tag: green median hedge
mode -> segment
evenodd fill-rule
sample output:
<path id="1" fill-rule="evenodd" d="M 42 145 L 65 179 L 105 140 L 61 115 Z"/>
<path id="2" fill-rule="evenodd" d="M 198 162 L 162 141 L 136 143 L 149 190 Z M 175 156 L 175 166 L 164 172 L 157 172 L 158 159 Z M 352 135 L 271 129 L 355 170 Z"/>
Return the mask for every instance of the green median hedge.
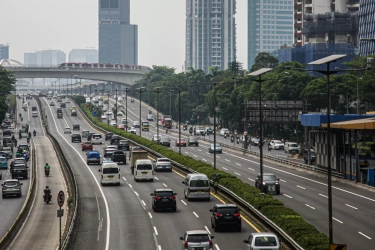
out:
<path id="1" fill-rule="evenodd" d="M 291 209 L 284 206 L 281 201 L 274 199 L 269 195 L 265 195 L 263 199 L 260 196 L 260 191 L 256 188 L 240 180 L 236 177 L 220 170 L 214 170 L 212 166 L 203 162 L 196 160 L 191 157 L 185 155 L 181 155 L 176 152 L 147 139 L 139 137 L 139 136 L 114 127 L 109 126 L 93 116 L 88 109 L 80 108 L 94 124 L 106 130 L 130 139 L 155 151 L 200 173 L 205 173 L 211 180 L 214 173 L 221 174 L 220 184 L 233 192 L 252 205 L 280 227 L 302 247 L 308 250 L 325 250 L 329 249 L 329 241 L 326 235 L 320 232 L 313 226 L 304 221 L 301 216 Z"/>

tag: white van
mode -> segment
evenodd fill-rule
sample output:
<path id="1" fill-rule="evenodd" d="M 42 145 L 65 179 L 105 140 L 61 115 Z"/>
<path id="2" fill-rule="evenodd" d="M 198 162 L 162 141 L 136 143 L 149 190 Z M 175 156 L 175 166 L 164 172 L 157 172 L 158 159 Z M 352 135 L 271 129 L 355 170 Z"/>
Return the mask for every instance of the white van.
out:
<path id="1" fill-rule="evenodd" d="M 37 111 L 33 111 L 32 113 L 32 117 L 38 117 L 38 112 Z"/>
<path id="2" fill-rule="evenodd" d="M 154 117 L 153 119 L 153 114 L 148 114 L 147 117 L 148 122 L 149 121 L 153 121 Z"/>
<path id="3" fill-rule="evenodd" d="M 120 185 L 121 176 L 119 167 L 118 167 L 117 163 L 111 162 L 103 162 L 100 169 L 99 168 L 100 176 L 100 182 L 102 186 L 105 185 L 109 184 Z"/>
<path id="4" fill-rule="evenodd" d="M 101 134 L 93 134 L 91 138 L 92 145 L 93 144 L 103 144 L 103 139 Z"/>
<path id="5" fill-rule="evenodd" d="M 210 186 L 208 177 L 204 174 L 188 174 L 185 179 L 182 183 L 184 184 L 184 194 L 185 198 L 189 201 L 191 199 L 205 199 L 209 201 L 210 199 Z"/>
<path id="6" fill-rule="evenodd" d="M 149 180 L 153 182 L 154 178 L 153 163 L 151 160 L 147 159 L 138 159 L 140 160 L 136 160 L 134 170 L 134 179 L 135 181 L 142 180 Z"/>

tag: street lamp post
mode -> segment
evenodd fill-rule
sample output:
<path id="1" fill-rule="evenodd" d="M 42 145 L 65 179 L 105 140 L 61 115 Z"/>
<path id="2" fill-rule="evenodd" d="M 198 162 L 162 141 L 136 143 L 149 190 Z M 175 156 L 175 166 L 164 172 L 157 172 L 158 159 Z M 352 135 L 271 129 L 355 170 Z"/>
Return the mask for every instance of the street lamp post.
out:
<path id="1" fill-rule="evenodd" d="M 179 107 L 178 105 L 179 111 L 178 118 L 179 138 L 179 153 L 181 156 L 181 125 L 180 127 L 181 121 L 181 88 L 180 84 L 178 89 L 179 99 Z"/>
<path id="2" fill-rule="evenodd" d="M 126 115 L 126 132 L 128 128 L 127 114 L 129 112 L 127 110 L 128 110 L 127 106 L 128 100 L 127 101 L 128 96 L 127 92 L 128 93 L 130 89 L 126 87 L 124 91 L 125 91 L 126 95 L 126 99 L 125 97 L 126 101 L 126 112 L 125 111 Z"/>
<path id="3" fill-rule="evenodd" d="M 157 135 L 157 139 L 159 139 L 159 126 L 158 122 L 159 112 L 159 105 L 160 107 L 159 103 L 160 103 L 159 95 L 161 91 L 160 92 L 161 87 L 156 87 L 154 91 L 150 91 L 148 92 L 153 92 L 157 93 L 157 105 L 156 112 L 157 110 L 156 121 Z"/>
<path id="4" fill-rule="evenodd" d="M 137 88 L 137 92 L 138 91 L 140 95 L 139 106 L 139 122 L 140 138 L 141 136 L 142 129 L 141 120 L 141 106 L 142 98 L 141 100 L 142 96 L 142 92 L 146 91 L 145 88 L 146 87 L 140 87 L 142 88 Z"/>

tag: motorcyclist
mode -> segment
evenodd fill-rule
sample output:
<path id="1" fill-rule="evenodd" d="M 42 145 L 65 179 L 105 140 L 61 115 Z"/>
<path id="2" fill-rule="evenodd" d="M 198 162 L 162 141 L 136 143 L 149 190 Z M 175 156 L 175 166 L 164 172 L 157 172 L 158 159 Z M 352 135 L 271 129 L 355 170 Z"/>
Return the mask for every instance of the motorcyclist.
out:
<path id="1" fill-rule="evenodd" d="M 231 142 L 235 141 L 234 140 L 234 137 L 232 133 L 231 138 Z"/>
<path id="2" fill-rule="evenodd" d="M 49 195 L 49 199 L 53 198 L 52 197 L 51 192 L 52 190 L 48 187 L 50 186 L 46 186 L 46 188 L 44 190 L 44 196 L 43 197 L 45 202 L 46 200 L 46 195 Z"/>
<path id="3" fill-rule="evenodd" d="M 168 134 L 168 127 L 166 130 L 166 134 Z"/>
<path id="4" fill-rule="evenodd" d="M 31 135 L 31 132 L 28 132 L 28 136 L 30 139 Z"/>
<path id="5" fill-rule="evenodd" d="M 48 164 L 47 162 L 44 168 L 46 173 L 47 170 L 49 173 L 50 169 L 50 166 Z"/>
<path id="6" fill-rule="evenodd" d="M 34 130 L 33 132 L 34 138 L 36 135 L 36 130 Z"/>

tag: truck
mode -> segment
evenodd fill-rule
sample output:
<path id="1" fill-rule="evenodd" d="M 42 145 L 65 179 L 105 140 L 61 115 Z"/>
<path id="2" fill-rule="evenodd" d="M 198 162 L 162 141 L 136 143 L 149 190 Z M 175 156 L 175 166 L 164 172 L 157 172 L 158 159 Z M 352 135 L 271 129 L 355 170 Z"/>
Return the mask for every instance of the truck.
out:
<path id="1" fill-rule="evenodd" d="M 148 155 L 147 151 L 140 149 L 136 148 L 132 148 L 130 152 L 130 156 L 131 162 L 130 160 L 131 164 L 130 165 L 132 174 L 134 174 L 134 172 L 135 162 L 140 159 L 148 159 Z"/>
<path id="2" fill-rule="evenodd" d="M 77 111 L 75 106 L 74 105 L 71 109 L 71 116 L 77 116 Z"/>
<path id="3" fill-rule="evenodd" d="M 171 129 L 172 127 L 172 116 L 170 115 L 164 115 L 162 118 L 161 123 L 164 128 L 166 128 Z"/>
<path id="4" fill-rule="evenodd" d="M 142 122 L 142 123 L 141 127 L 142 131 L 149 131 L 149 122 Z"/>
<path id="5" fill-rule="evenodd" d="M 109 96 L 105 95 L 103 98 L 103 102 L 104 104 L 108 104 L 109 100 Z"/>
<path id="6" fill-rule="evenodd" d="M 63 118 L 63 115 L 62 108 L 57 108 L 57 118 Z"/>

